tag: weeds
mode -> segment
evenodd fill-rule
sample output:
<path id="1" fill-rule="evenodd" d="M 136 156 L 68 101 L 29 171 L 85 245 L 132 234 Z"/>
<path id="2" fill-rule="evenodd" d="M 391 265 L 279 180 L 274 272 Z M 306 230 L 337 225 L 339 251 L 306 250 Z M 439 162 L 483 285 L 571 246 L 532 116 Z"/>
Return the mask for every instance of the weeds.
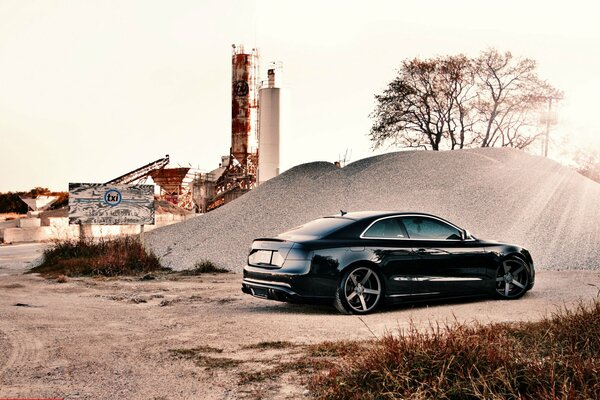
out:
<path id="1" fill-rule="evenodd" d="M 14 284 L 9 284 L 1 286 L 0 287 L 6 289 L 11 289 L 24 288 L 25 286 L 21 284 L 17 283 L 12 283 Z"/>
<path id="2" fill-rule="evenodd" d="M 296 372 L 305 375 L 308 373 L 313 373 L 314 371 L 321 370 L 327 367 L 331 367 L 331 363 L 323 360 L 319 360 L 311 358 L 302 358 L 302 359 L 280 363 L 271 368 L 249 372 L 243 371 L 239 373 L 240 379 L 239 384 L 243 385 L 251 383 L 262 382 L 266 380 L 277 380 L 284 374 L 292 372 Z"/>
<path id="3" fill-rule="evenodd" d="M 241 348 L 244 349 L 256 349 L 260 350 L 275 349 L 280 349 L 296 347 L 297 345 L 293 343 L 286 341 L 265 341 L 254 344 L 246 345 Z"/>
<path id="4" fill-rule="evenodd" d="M 345 356 L 349 354 L 354 352 L 357 347 L 364 347 L 365 342 L 349 341 L 328 341 L 320 343 L 307 346 L 307 351 L 310 356 L 315 357 L 336 357 Z"/>
<path id="5" fill-rule="evenodd" d="M 198 367 L 202 367 L 210 369 L 215 368 L 220 368 L 224 369 L 233 368 L 243 363 L 243 361 L 225 357 L 215 357 L 207 356 L 206 353 L 220 353 L 224 350 L 218 348 L 214 348 L 209 346 L 202 346 L 190 349 L 174 349 L 169 351 L 172 357 L 180 359 L 192 360 Z"/>
<path id="6" fill-rule="evenodd" d="M 46 277 L 56 278 L 62 276 L 70 277 L 79 276 L 115 276 L 144 274 L 150 272 L 169 270 L 161 266 L 158 258 L 144 247 L 137 237 L 124 237 L 111 240 L 94 241 L 90 239 L 81 239 L 77 241 L 64 241 L 55 243 L 52 247 L 44 251 L 44 262 L 40 265 L 31 269 L 29 273 L 39 273 Z"/>
<path id="7" fill-rule="evenodd" d="M 392 398 L 415 399 L 431 398 L 444 399 L 567 399 L 600 398 L 600 302 L 596 302 L 590 306 L 579 306 L 575 311 L 561 310 L 550 317 L 538 322 L 468 326 L 464 325 L 442 328 L 433 328 L 426 332 L 420 332 L 414 327 L 398 336 L 387 335 L 370 343 L 355 343 L 353 351 L 344 353 L 334 366 L 314 375 L 310 387 L 316 397 L 323 399 L 375 399 Z"/>
<path id="8" fill-rule="evenodd" d="M 199 346 L 194 348 L 186 349 L 173 349 L 169 351 L 171 355 L 187 359 L 192 358 L 197 355 L 203 353 L 222 353 L 224 349 L 207 346 L 202 345 L 204 346 Z"/>
<path id="9" fill-rule="evenodd" d="M 194 267 L 195 268 L 181 271 L 181 275 L 186 276 L 196 276 L 205 273 L 228 273 L 229 270 L 219 267 L 216 264 L 209 260 L 202 260 L 195 263 Z"/>

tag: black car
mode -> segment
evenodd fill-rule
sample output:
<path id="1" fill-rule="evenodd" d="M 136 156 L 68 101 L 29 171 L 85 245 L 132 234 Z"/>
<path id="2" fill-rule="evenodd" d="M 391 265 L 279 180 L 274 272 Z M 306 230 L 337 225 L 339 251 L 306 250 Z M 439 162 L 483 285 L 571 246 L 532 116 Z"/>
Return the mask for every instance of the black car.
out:
<path id="1" fill-rule="evenodd" d="M 405 301 L 492 295 L 504 299 L 517 299 L 533 287 L 535 275 L 532 257 L 526 249 L 518 246 L 477 239 L 467 231 L 437 216 L 421 213 L 391 212 L 369 212 L 347 213 L 321 218 L 297 227 L 272 238 L 254 239 L 243 275 L 242 291 L 257 297 L 282 301 L 310 303 L 333 303 L 340 312 L 359 314 L 369 313 L 381 305 Z"/>

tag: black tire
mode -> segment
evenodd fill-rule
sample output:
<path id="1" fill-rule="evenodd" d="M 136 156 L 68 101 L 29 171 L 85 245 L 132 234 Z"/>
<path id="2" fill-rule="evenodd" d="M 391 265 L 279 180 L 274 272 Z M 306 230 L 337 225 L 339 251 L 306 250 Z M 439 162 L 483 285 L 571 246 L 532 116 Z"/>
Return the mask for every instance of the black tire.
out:
<path id="1" fill-rule="evenodd" d="M 384 295 L 384 288 L 382 279 L 378 272 L 371 266 L 360 265 L 348 269 L 338 283 L 334 304 L 337 310 L 344 314 L 367 314 L 374 311 L 380 304 Z"/>
<path id="2" fill-rule="evenodd" d="M 497 269 L 495 287 L 495 295 L 497 298 L 510 300 L 522 297 L 530 287 L 530 277 L 529 272 L 524 261 L 516 257 L 505 259 Z"/>

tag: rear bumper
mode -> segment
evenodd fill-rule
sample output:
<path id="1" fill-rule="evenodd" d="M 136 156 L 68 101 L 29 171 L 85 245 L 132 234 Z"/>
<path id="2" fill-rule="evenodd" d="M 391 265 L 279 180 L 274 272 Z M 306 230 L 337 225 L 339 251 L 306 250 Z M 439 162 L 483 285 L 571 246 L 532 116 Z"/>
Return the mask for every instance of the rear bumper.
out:
<path id="1" fill-rule="evenodd" d="M 267 281 L 256 279 L 244 278 L 242 284 L 242 292 L 249 294 L 255 297 L 272 300 L 287 302 L 303 302 L 304 299 L 297 293 L 292 290 L 290 285 L 286 283 Z"/>

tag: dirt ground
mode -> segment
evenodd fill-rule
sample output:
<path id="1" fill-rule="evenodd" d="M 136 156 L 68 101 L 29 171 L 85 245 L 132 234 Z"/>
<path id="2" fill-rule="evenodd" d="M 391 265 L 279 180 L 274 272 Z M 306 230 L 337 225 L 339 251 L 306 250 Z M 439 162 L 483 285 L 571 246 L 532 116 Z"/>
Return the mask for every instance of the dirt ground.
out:
<path id="1" fill-rule="evenodd" d="M 289 372 L 261 381 L 245 382 L 244 374 L 265 370 L 300 357 L 300 348 L 289 344 L 280 349 L 252 347 L 262 342 L 285 341 L 300 345 L 340 339 L 366 339 L 406 327 L 412 322 L 421 327 L 439 323 L 537 320 L 561 307 L 570 307 L 599 295 L 600 273 L 586 271 L 538 272 L 535 289 L 518 301 L 497 301 L 489 300 L 397 307 L 363 317 L 337 315 L 333 307 L 292 305 L 253 298 L 240 292 L 241 275 L 234 273 L 148 280 L 132 279 L 69 279 L 65 284 L 47 280 L 35 275 L 23 275 L 29 263 L 41 253 L 43 246 L 38 244 L 0 246 L 0 397 L 56 397 L 68 399 L 235 399 L 240 398 L 295 399 L 309 397 L 305 386 L 306 374 Z M 195 354 L 193 360 L 184 355 Z"/>

